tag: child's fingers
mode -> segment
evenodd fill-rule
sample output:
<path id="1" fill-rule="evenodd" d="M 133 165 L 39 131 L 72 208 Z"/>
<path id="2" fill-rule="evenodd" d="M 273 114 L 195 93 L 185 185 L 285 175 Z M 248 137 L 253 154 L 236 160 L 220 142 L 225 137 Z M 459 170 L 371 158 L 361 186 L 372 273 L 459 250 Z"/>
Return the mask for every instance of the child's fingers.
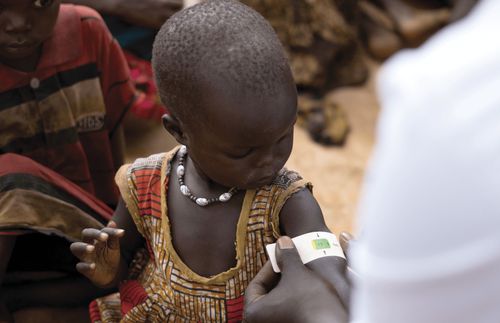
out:
<path id="1" fill-rule="evenodd" d="M 117 228 L 117 226 L 116 222 L 115 222 L 112 220 L 110 220 L 107 225 L 107 227 L 113 228 Z"/>
<path id="2" fill-rule="evenodd" d="M 81 273 L 83 275 L 90 279 L 94 273 L 96 267 L 95 263 L 78 262 L 76 266 L 77 271 Z"/>
<path id="3" fill-rule="evenodd" d="M 109 237 L 107 233 L 102 232 L 101 230 L 91 228 L 87 228 L 82 231 L 82 241 L 89 244 L 94 244 L 94 241 L 106 242 L 108 238 Z"/>
<path id="4" fill-rule="evenodd" d="M 87 262 L 91 260 L 95 250 L 95 246 L 86 243 L 80 242 L 75 242 L 70 245 L 70 249 L 73 254 L 79 259 L 83 261 Z"/>
<path id="5" fill-rule="evenodd" d="M 120 238 L 124 236 L 125 231 L 123 229 L 119 229 L 108 227 L 102 229 L 102 232 L 106 233 L 108 236 L 107 244 L 109 249 L 119 249 L 119 242 Z"/>

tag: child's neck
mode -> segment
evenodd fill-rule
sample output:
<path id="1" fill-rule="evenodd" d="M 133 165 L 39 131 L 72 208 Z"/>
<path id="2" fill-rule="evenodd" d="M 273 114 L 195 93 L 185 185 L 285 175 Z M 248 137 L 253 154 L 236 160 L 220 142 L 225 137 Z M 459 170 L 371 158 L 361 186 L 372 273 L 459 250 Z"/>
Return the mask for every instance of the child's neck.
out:
<path id="1" fill-rule="evenodd" d="M 195 164 L 188 154 L 188 158 L 186 158 L 185 166 L 186 168 L 186 177 L 192 177 L 187 181 L 196 183 L 196 186 L 205 193 L 209 194 L 218 193 L 223 193 L 230 189 L 215 182 L 206 176 Z"/>
<path id="2" fill-rule="evenodd" d="M 24 72 L 32 72 L 36 70 L 42 54 L 42 45 L 40 45 L 38 49 L 32 54 L 28 57 L 20 59 L 2 59 L 0 62 L 5 65 L 17 70 Z"/>

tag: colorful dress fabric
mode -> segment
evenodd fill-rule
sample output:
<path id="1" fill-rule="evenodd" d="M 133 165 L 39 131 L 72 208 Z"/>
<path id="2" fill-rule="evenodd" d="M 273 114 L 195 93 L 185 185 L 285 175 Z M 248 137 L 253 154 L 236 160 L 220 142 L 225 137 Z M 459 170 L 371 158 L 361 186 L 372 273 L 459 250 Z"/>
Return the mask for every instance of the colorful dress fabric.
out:
<path id="1" fill-rule="evenodd" d="M 244 292 L 250 281 L 267 261 L 265 245 L 274 242 L 279 235 L 279 214 L 287 199 L 299 190 L 313 187 L 294 172 L 283 169 L 271 184 L 255 190 L 247 190 L 237 226 L 236 243 L 237 265 L 227 271 L 211 277 L 203 277 L 193 272 L 180 258 L 174 249 L 167 213 L 167 192 L 171 161 L 178 148 L 170 152 L 139 159 L 132 164 L 123 166 L 118 173 L 116 179 L 122 195 L 139 231 L 145 237 L 148 253 L 131 265 L 132 278 L 121 285 L 120 293 L 96 300 L 91 305 L 92 322 L 240 322 L 242 318 Z"/>

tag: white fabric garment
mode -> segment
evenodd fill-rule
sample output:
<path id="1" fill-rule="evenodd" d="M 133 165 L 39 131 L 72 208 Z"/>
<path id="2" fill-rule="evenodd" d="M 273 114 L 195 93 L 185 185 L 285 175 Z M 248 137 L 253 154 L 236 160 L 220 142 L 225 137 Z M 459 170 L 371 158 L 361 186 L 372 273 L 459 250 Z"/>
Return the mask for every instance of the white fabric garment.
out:
<path id="1" fill-rule="evenodd" d="M 360 209 L 360 240 L 351 255 L 353 266 L 360 276 L 355 285 L 352 311 L 353 323 L 500 323 L 500 28 L 500 0 L 482 0 L 465 19 L 441 31 L 419 49 L 403 51 L 392 59 L 383 67 L 379 79 L 379 92 L 382 108 L 378 129 L 376 148 L 365 183 Z"/>

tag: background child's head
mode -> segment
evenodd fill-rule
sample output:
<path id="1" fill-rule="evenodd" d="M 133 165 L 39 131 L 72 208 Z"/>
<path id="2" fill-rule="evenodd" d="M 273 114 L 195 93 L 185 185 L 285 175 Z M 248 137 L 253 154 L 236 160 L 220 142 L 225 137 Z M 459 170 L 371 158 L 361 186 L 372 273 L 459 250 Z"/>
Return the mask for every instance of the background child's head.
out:
<path id="1" fill-rule="evenodd" d="M 293 126 L 296 116 L 297 95 L 292 75 L 282 47 L 272 27 L 255 11 L 237 1 L 223 0 L 219 1 L 207 1 L 178 13 L 168 20 L 157 35 L 153 50 L 153 65 L 162 99 L 173 115 L 164 117 L 165 127 L 182 143 L 188 146 L 189 155 L 199 169 L 212 180 L 223 185 L 244 188 L 256 187 L 269 183 L 283 166 L 290 155 L 293 141 Z"/>
<path id="2" fill-rule="evenodd" d="M 40 52 L 42 44 L 50 37 L 54 28 L 59 13 L 60 0 L 0 0 L 0 61 L 7 64 L 10 62 L 27 59 L 34 56 L 38 56 Z"/>

